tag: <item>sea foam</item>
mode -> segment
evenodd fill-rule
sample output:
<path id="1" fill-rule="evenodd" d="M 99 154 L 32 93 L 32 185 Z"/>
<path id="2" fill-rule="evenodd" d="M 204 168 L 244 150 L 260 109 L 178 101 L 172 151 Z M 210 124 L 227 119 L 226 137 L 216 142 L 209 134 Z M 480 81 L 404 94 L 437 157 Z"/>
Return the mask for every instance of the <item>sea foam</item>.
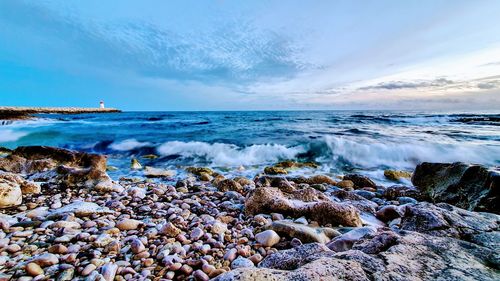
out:
<path id="1" fill-rule="evenodd" d="M 121 141 L 110 145 L 110 148 L 117 151 L 128 151 L 139 148 L 147 146 L 149 146 L 152 144 L 149 142 L 140 142 L 135 139 L 127 139 L 122 141 Z"/>

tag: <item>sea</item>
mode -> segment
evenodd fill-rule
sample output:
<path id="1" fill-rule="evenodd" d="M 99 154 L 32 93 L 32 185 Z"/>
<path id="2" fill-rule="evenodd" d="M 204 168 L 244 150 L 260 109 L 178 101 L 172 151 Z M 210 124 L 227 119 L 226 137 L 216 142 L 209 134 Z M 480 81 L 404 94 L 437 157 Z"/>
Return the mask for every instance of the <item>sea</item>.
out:
<path id="1" fill-rule="evenodd" d="M 384 170 L 391 169 L 412 171 L 420 162 L 454 162 L 459 161 L 494 166 L 500 165 L 500 114 L 491 112 L 457 113 L 378 111 L 225 111 L 221 112 L 124 112 L 120 113 L 64 115 L 58 114 L 39 114 L 32 120 L 4 121 L 0 127 L 0 146 L 11 148 L 28 145 L 46 145 L 108 155 L 108 165 L 118 168 L 109 172 L 112 178 L 144 176 L 142 171 L 130 169 L 131 158 L 136 158 L 144 166 L 175 170 L 178 177 L 184 177 L 186 166 L 207 166 L 226 175 L 253 177 L 265 167 L 283 160 L 314 161 L 321 165 L 318 169 L 305 168 L 289 171 L 293 174 L 302 175 L 325 174 L 336 177 L 349 173 L 358 173 L 366 175 L 385 185 L 392 184 L 383 177 Z M 143 158 L 150 154 L 158 155 L 155 159 Z"/>

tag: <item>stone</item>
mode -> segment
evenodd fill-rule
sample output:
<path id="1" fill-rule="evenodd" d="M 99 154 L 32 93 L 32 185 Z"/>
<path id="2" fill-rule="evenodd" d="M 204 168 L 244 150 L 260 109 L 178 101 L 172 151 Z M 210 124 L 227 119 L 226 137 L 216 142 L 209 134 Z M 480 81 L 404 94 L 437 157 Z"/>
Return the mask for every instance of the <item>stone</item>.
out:
<path id="1" fill-rule="evenodd" d="M 211 227 L 211 232 L 215 234 L 221 235 L 225 233 L 226 232 L 228 228 L 227 229 L 227 224 L 217 221 L 213 223 Z"/>
<path id="2" fill-rule="evenodd" d="M 280 240 L 280 236 L 273 230 L 266 230 L 255 235 L 255 240 L 262 245 L 266 247 L 271 247 L 278 243 Z"/>
<path id="3" fill-rule="evenodd" d="M 197 227 L 193 228 L 190 234 L 190 237 L 192 241 L 196 241 L 200 239 L 201 239 L 204 234 L 204 232 L 201 228 Z"/>
<path id="4" fill-rule="evenodd" d="M 175 176 L 176 175 L 175 171 L 162 169 L 158 168 L 150 167 L 151 166 L 146 166 L 144 170 L 144 175 L 149 178 L 171 178 Z"/>
<path id="5" fill-rule="evenodd" d="M 328 242 L 333 238 L 340 235 L 339 231 L 329 228 L 317 227 L 313 227 L 301 224 L 294 223 L 287 221 L 274 221 L 271 225 L 271 229 L 277 233 L 288 237 L 295 238 L 299 239 L 302 243 L 315 243 L 313 242 L 323 243 L 323 244 Z"/>
<path id="6" fill-rule="evenodd" d="M 112 263 L 108 263 L 101 267 L 101 273 L 105 281 L 113 281 L 115 278 L 118 268 L 118 267 L 116 264 Z"/>
<path id="7" fill-rule="evenodd" d="M 146 249 L 144 245 L 140 239 L 135 238 L 135 239 L 132 240 L 130 245 L 132 253 L 137 254 L 138 254 L 145 251 Z"/>
<path id="8" fill-rule="evenodd" d="M 288 174 L 287 170 L 283 168 L 279 167 L 272 166 L 270 167 L 265 167 L 264 172 L 266 174 L 271 175 Z"/>
<path id="9" fill-rule="evenodd" d="M 96 214 L 102 215 L 107 214 L 112 214 L 112 211 L 106 207 L 101 207 L 95 203 L 79 201 L 76 201 L 72 203 L 57 209 L 51 211 L 47 217 L 48 218 L 62 217 L 63 215 L 73 214 L 78 217 L 87 217 Z"/>
<path id="10" fill-rule="evenodd" d="M 268 187 L 259 187 L 249 193 L 245 201 L 245 212 L 250 215 L 265 213 L 280 213 L 286 215 L 290 215 L 294 217 L 300 217 L 304 216 L 321 224 L 326 224 L 350 226 L 361 226 L 361 220 L 359 216 L 359 211 L 354 207 L 346 204 L 334 202 L 330 199 L 318 191 L 311 188 L 302 189 L 290 192 L 283 192 L 276 188 Z"/>
<path id="11" fill-rule="evenodd" d="M 116 225 L 116 227 L 120 230 L 124 231 L 125 230 L 134 230 L 138 228 L 142 223 L 143 222 L 133 219 L 121 219 Z"/>
<path id="12" fill-rule="evenodd" d="M 354 189 L 354 185 L 353 181 L 349 180 L 341 180 L 343 181 L 339 181 L 336 185 L 338 187 L 349 191 Z"/>
<path id="13" fill-rule="evenodd" d="M 370 179 L 368 177 L 356 174 L 350 174 L 343 177 L 343 180 L 349 180 L 353 182 L 355 188 L 358 189 L 366 187 L 375 188 L 376 188 L 377 185 Z"/>
<path id="14" fill-rule="evenodd" d="M 404 211 L 400 210 L 402 209 L 397 206 L 391 205 L 387 205 L 382 207 L 376 212 L 376 217 L 382 221 L 384 222 L 388 222 L 397 218 L 399 218 L 403 216 L 404 215 Z"/>
<path id="15" fill-rule="evenodd" d="M 308 178 L 304 177 L 292 177 L 286 178 L 290 181 L 292 181 L 298 184 L 307 184 L 311 185 L 320 184 L 333 185 L 334 187 L 337 183 L 337 182 L 328 176 L 324 175 L 315 175 L 313 176 Z"/>
<path id="16" fill-rule="evenodd" d="M 44 274 L 44 272 L 42 268 L 37 264 L 37 263 L 31 262 L 26 265 L 25 270 L 27 274 L 34 277 L 40 275 Z"/>
<path id="17" fill-rule="evenodd" d="M 4 178 L 0 177 L 0 209 L 5 208 L 7 208 L 19 205 L 22 203 L 22 192 L 20 187 L 18 183 L 13 181 L 6 180 L 5 176 Z"/>
<path id="18" fill-rule="evenodd" d="M 36 256 L 30 261 L 34 263 L 35 263 L 42 267 L 45 267 L 57 264 L 59 263 L 59 260 L 57 256 L 53 254 L 47 253 Z"/>
<path id="19" fill-rule="evenodd" d="M 243 191 L 243 187 L 237 182 L 231 179 L 223 179 L 225 180 L 221 180 L 217 185 L 217 188 L 221 191 L 225 192 L 228 191 L 232 191 L 241 192 Z"/>
<path id="20" fill-rule="evenodd" d="M 91 273 L 96 270 L 96 266 L 93 264 L 89 264 L 82 270 L 81 275 L 83 276 L 87 276 Z"/>
<path id="21" fill-rule="evenodd" d="M 412 182 L 423 194 L 427 196 L 434 202 L 443 202 L 451 204 L 464 209 L 500 214 L 500 171 L 496 169 L 489 169 L 483 166 L 477 165 L 470 165 L 462 163 L 425 163 L 418 164 L 412 177 Z"/>
<path id="22" fill-rule="evenodd" d="M 201 270 L 196 270 L 195 272 L 194 270 L 193 277 L 196 279 L 194 280 L 201 281 L 208 281 L 210 279 L 208 275 L 204 272 Z"/>
<path id="23" fill-rule="evenodd" d="M 362 227 L 360 228 L 356 228 L 339 236 L 335 238 L 327 244 L 327 247 L 334 251 L 338 252 L 342 252 L 351 249 L 356 242 L 365 237 L 372 236 L 376 234 L 376 229 L 372 227 Z"/>
<path id="24" fill-rule="evenodd" d="M 400 181 L 403 179 L 410 179 L 413 173 L 405 171 L 389 170 L 385 170 L 384 172 L 384 176 L 388 179 L 394 181 Z"/>
<path id="25" fill-rule="evenodd" d="M 231 269 L 244 268 L 250 268 L 254 267 L 254 263 L 250 260 L 246 258 L 240 256 L 231 262 Z"/>
<path id="26" fill-rule="evenodd" d="M 214 175 L 214 171 L 207 167 L 190 167 L 186 168 L 186 171 L 197 176 L 201 176 L 202 173 L 208 174 L 208 175 L 212 176 Z"/>
<path id="27" fill-rule="evenodd" d="M 161 227 L 160 232 L 160 233 L 169 237 L 175 237 L 181 233 L 181 230 L 175 226 L 175 225 L 170 222 L 167 223 Z"/>

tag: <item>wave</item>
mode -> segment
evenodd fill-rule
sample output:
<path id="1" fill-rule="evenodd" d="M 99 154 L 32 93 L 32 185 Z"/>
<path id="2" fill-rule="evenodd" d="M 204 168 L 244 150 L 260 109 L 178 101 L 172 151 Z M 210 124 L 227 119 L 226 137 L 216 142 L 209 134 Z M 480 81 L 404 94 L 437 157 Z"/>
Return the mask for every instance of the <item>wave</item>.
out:
<path id="1" fill-rule="evenodd" d="M 135 139 L 127 139 L 117 143 L 113 143 L 109 145 L 109 149 L 110 148 L 116 151 L 128 151 L 148 146 L 153 145 L 149 142 L 140 142 Z"/>
<path id="2" fill-rule="evenodd" d="M 321 154 L 320 158 L 321 162 L 333 162 L 333 164 L 346 163 L 354 167 L 361 168 L 374 168 L 387 167 L 405 169 L 413 169 L 418 163 L 425 162 L 458 162 L 477 163 L 489 165 L 498 165 L 500 158 L 500 146 L 492 146 L 456 143 L 443 143 L 420 141 L 385 141 L 380 139 L 358 138 L 354 140 L 342 137 L 325 136 L 324 140 L 326 147 L 320 148 L 320 153 L 316 152 L 315 155 Z"/>
<path id="3" fill-rule="evenodd" d="M 304 152 L 304 148 L 300 146 L 294 147 L 287 147 L 283 145 L 275 144 L 256 144 L 245 147 L 241 147 L 232 144 L 220 143 L 191 142 L 171 141 L 163 144 L 156 149 L 163 156 L 169 156 L 178 155 L 184 158 L 196 158 L 217 166 L 260 165 L 279 161 L 283 159 L 294 159 L 299 153 Z"/>
<path id="4" fill-rule="evenodd" d="M 10 130 L 11 129 L 0 129 L 0 143 L 9 142 L 13 142 L 17 141 L 21 138 L 29 134 L 26 132 Z"/>

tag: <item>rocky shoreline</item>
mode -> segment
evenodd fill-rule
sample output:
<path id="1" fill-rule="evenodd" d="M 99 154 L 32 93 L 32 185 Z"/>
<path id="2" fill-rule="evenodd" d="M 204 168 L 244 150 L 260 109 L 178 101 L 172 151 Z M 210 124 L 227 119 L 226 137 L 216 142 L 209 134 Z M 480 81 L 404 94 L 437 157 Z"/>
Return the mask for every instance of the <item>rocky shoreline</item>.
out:
<path id="1" fill-rule="evenodd" d="M 37 114 L 47 113 L 62 114 L 72 114 L 95 113 L 114 113 L 122 111 L 117 109 L 111 108 L 90 108 L 68 107 L 14 107 L 0 106 L 0 120 L 22 120 L 32 118 L 32 115 Z"/>
<path id="2" fill-rule="evenodd" d="M 34 146 L 0 151 L 0 280 L 326 280 L 500 280 L 500 211 L 499 204 L 500 172 L 495 169 L 460 163 L 421 163 L 414 172 L 386 171 L 386 177 L 396 181 L 401 177 L 410 177 L 415 187 L 398 185 L 387 187 L 379 186 L 367 177 L 353 174 L 337 178 L 320 175 L 309 177 L 289 177 L 287 170 L 306 165 L 314 170 L 315 163 L 281 162 L 250 179 L 241 177 L 229 178 L 205 167 L 188 167 L 190 177 L 176 179 L 173 172 L 149 167 L 144 168 L 135 160 L 131 168 L 144 170 L 144 178 L 124 178 L 114 181 L 108 176 L 105 156 L 48 147 Z"/>

